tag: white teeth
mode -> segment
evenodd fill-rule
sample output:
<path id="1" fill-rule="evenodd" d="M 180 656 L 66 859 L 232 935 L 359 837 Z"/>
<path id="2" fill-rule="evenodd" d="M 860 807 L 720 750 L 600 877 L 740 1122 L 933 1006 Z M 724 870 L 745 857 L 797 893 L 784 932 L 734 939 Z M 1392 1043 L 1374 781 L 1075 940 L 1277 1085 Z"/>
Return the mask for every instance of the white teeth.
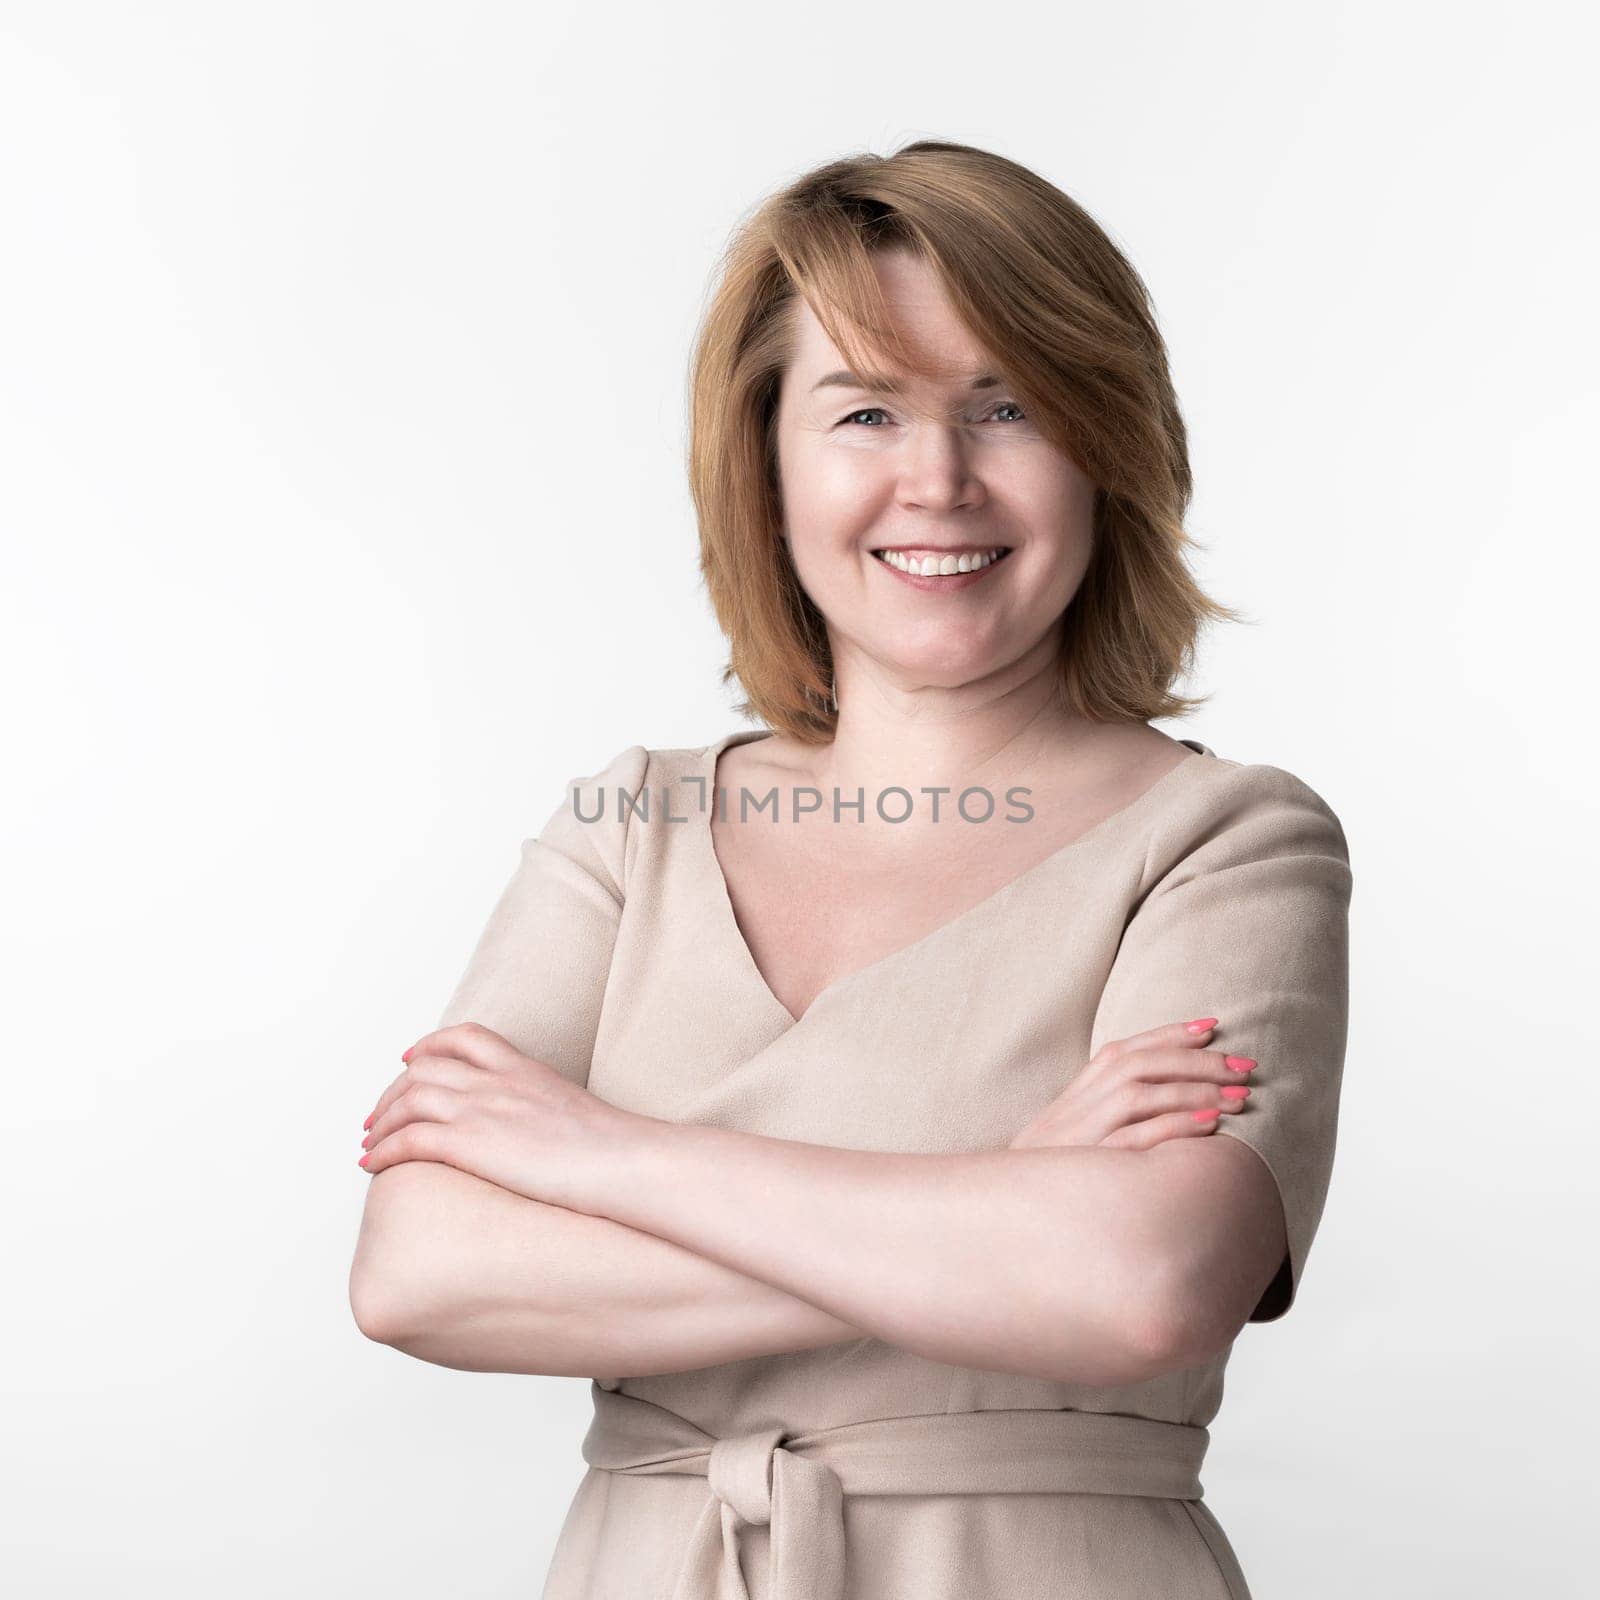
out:
<path id="1" fill-rule="evenodd" d="M 882 551 L 875 553 L 886 563 L 910 574 L 923 576 L 948 575 L 979 570 L 996 560 L 1004 546 L 988 550 L 939 555 L 935 554 L 920 555 L 916 552 Z"/>

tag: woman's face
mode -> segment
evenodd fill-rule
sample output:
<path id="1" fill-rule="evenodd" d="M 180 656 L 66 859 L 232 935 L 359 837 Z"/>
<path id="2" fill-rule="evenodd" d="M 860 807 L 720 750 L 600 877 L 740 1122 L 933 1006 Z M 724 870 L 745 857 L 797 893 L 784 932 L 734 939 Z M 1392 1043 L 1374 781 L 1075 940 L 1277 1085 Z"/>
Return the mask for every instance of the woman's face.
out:
<path id="1" fill-rule="evenodd" d="M 1014 401 L 1005 377 L 964 329 L 931 269 L 905 251 L 875 254 L 875 269 L 899 333 L 915 350 L 964 375 L 944 384 L 911 379 L 900 394 L 873 393 L 843 373 L 847 365 L 806 303 L 798 303 L 796 352 L 781 384 L 776 427 L 784 530 L 802 586 L 827 621 L 840 681 L 852 657 L 899 689 L 958 688 L 1010 666 L 1046 640 L 1053 660 L 1055 630 L 1086 569 L 1091 551 L 1095 485 L 1044 438 Z M 926 577 L 927 558 L 979 557 L 1002 547 L 1010 552 L 982 570 Z M 886 549 L 917 569 L 910 577 L 875 553 Z M 973 379 L 1000 379 L 975 389 Z"/>

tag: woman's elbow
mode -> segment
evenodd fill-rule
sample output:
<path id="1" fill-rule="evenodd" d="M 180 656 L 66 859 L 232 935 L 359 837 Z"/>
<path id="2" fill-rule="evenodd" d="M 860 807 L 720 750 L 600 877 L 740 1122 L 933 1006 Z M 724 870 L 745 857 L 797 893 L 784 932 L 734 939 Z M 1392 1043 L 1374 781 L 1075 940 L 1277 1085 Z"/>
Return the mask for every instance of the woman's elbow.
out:
<path id="1" fill-rule="evenodd" d="M 379 1296 L 369 1275 L 354 1265 L 349 1276 L 348 1298 L 351 1311 L 357 1327 L 365 1337 L 377 1343 L 390 1343 L 390 1313 L 386 1300 Z"/>
<path id="2" fill-rule="evenodd" d="M 384 1170 L 372 1178 L 348 1280 L 348 1300 L 356 1325 L 368 1339 L 394 1346 L 416 1327 L 419 1313 L 419 1219 L 432 1199 L 429 1174 L 416 1162 Z"/>
<path id="3" fill-rule="evenodd" d="M 1147 1319 L 1133 1348 L 1143 1367 L 1143 1376 L 1150 1380 L 1197 1367 L 1229 1347 L 1239 1330 L 1228 1307 L 1220 1302 L 1211 1285 L 1202 1284 L 1193 1293 L 1175 1294 L 1164 1302 L 1160 1315 Z"/>
<path id="4" fill-rule="evenodd" d="M 1287 1250 L 1285 1231 L 1276 1183 L 1261 1159 L 1241 1139 L 1216 1139 L 1172 1142 L 1143 1154 L 1153 1181 L 1146 1190 L 1145 1236 L 1140 1252 L 1153 1266 L 1139 1346 L 1164 1373 L 1188 1370 L 1226 1351 L 1241 1331 Z"/>
<path id="5" fill-rule="evenodd" d="M 379 1259 L 364 1241 L 358 1245 L 348 1278 L 348 1300 L 355 1323 L 364 1336 L 378 1343 L 395 1346 L 415 1323 L 410 1298 L 391 1264 Z"/>

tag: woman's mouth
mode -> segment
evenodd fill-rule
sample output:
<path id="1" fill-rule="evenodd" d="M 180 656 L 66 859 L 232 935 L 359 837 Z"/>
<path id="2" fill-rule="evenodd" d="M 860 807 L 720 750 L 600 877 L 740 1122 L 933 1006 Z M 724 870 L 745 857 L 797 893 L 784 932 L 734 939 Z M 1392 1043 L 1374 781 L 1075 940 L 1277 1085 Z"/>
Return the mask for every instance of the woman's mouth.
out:
<path id="1" fill-rule="evenodd" d="M 970 586 L 1011 553 L 1011 546 L 939 548 L 906 546 L 873 550 L 872 554 L 880 565 L 895 578 L 916 588 L 945 592 Z"/>

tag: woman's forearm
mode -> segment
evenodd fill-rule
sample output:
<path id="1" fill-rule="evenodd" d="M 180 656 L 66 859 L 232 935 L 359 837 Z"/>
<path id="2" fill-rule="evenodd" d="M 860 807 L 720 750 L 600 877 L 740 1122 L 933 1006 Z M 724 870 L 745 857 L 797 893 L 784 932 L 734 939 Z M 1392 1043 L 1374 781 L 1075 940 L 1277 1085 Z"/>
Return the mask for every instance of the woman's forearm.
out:
<path id="1" fill-rule="evenodd" d="M 868 1335 L 809 1303 L 654 1235 L 605 1219 L 533 1201 L 439 1163 L 407 1162 L 375 1176 L 351 1278 L 351 1302 L 365 1333 L 421 1360 L 464 1370 L 572 1376 L 645 1376 L 845 1342 Z"/>
<path id="2" fill-rule="evenodd" d="M 928 1154 L 864 1151 L 632 1115 L 616 1163 L 605 1171 L 579 1209 L 661 1237 L 818 1304 L 878 1339 L 933 1361 L 1061 1382 L 1108 1385 L 1137 1382 L 1181 1366 L 1171 1341 L 1185 1258 L 1145 1152 L 1095 1145 Z"/>

